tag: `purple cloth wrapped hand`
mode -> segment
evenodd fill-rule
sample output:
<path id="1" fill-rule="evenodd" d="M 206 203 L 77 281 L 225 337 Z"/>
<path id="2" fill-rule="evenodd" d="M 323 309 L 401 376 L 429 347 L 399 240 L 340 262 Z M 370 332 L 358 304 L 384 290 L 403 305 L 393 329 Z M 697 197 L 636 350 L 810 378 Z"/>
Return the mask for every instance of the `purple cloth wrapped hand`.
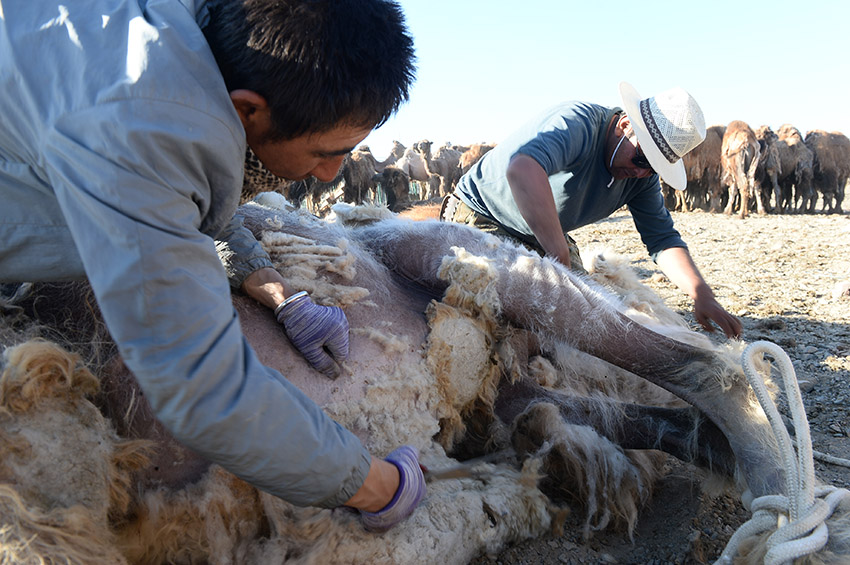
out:
<path id="1" fill-rule="evenodd" d="M 343 310 L 338 307 L 328 307 L 315 304 L 305 292 L 299 292 L 285 300 L 276 310 L 277 321 L 282 324 L 290 341 L 301 353 L 312 367 L 333 379 L 339 376 L 340 368 L 337 362 L 347 358 L 349 350 L 349 325 Z"/>
<path id="2" fill-rule="evenodd" d="M 361 511 L 362 522 L 366 530 L 378 533 L 387 531 L 411 515 L 425 495 L 426 488 L 424 475 L 418 461 L 418 450 L 411 446 L 402 446 L 388 454 L 385 460 L 393 464 L 398 468 L 400 479 L 399 486 L 394 496 L 387 506 L 380 510 L 373 513 Z"/>

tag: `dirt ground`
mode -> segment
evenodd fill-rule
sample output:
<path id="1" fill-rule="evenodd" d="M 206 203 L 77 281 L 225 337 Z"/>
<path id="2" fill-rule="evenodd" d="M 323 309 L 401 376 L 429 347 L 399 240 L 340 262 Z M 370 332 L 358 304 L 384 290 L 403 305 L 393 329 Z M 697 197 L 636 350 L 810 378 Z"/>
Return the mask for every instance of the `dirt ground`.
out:
<path id="1" fill-rule="evenodd" d="M 850 296 L 837 295 L 842 283 L 850 283 L 850 212 L 845 202 L 845 215 L 754 215 L 746 219 L 702 212 L 673 213 L 676 226 L 689 246 L 694 259 L 720 302 L 743 322 L 743 341 L 768 340 L 782 347 L 791 358 L 800 383 L 815 450 L 846 458 L 850 455 Z M 632 542 L 624 532 L 605 532 L 583 541 L 578 516 L 568 519 L 564 534 L 528 541 L 509 548 L 496 556 L 481 556 L 471 565 L 552 564 L 586 564 L 611 563 L 652 565 L 713 563 L 719 556 L 733 532 L 751 516 L 734 495 L 710 497 L 702 492 L 702 474 L 698 469 L 669 458 L 669 473 L 657 486 L 652 500 L 643 511 Z M 606 220 L 573 233 L 582 250 L 604 247 L 632 258 L 640 277 L 694 326 L 691 301 L 664 277 L 647 255 L 628 213 L 622 210 Z M 850 488 L 850 469 L 814 462 L 819 481 L 838 487 Z M 788 415 L 784 402 L 779 402 L 780 411 Z M 724 339 L 717 331 L 711 339 Z"/>

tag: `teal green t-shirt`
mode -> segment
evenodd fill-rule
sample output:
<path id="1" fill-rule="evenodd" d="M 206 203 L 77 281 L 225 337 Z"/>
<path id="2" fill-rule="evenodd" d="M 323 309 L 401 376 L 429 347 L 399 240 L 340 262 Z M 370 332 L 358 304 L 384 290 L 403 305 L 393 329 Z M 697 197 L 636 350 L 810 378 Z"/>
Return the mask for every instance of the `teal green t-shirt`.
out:
<path id="1" fill-rule="evenodd" d="M 518 154 L 528 155 L 536 160 L 547 173 L 562 229 L 570 231 L 606 218 L 624 205 L 628 206 L 643 242 L 653 258 L 662 250 L 672 247 L 686 247 L 664 204 L 657 174 L 641 179 L 613 180 L 605 162 L 605 133 L 610 120 L 619 109 L 582 102 L 567 102 L 549 109 L 530 121 L 488 153 L 461 178 L 456 190 L 457 196 L 475 211 L 496 221 L 520 239 L 534 240 L 534 235 L 518 209 L 506 177 L 506 172 L 511 159 Z"/>

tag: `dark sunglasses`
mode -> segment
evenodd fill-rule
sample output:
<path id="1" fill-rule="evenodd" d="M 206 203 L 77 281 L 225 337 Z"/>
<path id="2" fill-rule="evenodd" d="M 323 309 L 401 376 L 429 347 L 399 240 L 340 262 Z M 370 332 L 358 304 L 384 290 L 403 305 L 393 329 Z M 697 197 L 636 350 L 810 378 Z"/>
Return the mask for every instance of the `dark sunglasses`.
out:
<path id="1" fill-rule="evenodd" d="M 637 167 L 647 170 L 651 171 L 653 174 L 657 174 L 643 152 L 639 145 L 635 147 L 635 156 L 632 157 L 631 162 Z"/>

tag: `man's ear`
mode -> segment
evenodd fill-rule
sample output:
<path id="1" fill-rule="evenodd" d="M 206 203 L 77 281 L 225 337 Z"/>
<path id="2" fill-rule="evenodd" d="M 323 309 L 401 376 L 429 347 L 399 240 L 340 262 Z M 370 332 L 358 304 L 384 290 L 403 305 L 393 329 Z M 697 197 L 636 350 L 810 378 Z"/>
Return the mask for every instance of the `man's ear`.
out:
<path id="1" fill-rule="evenodd" d="M 268 104 L 265 98 L 254 91 L 245 89 L 239 89 L 230 92 L 230 96 L 235 108 L 246 131 L 254 131 L 258 128 L 262 130 L 268 126 L 270 117 Z"/>

